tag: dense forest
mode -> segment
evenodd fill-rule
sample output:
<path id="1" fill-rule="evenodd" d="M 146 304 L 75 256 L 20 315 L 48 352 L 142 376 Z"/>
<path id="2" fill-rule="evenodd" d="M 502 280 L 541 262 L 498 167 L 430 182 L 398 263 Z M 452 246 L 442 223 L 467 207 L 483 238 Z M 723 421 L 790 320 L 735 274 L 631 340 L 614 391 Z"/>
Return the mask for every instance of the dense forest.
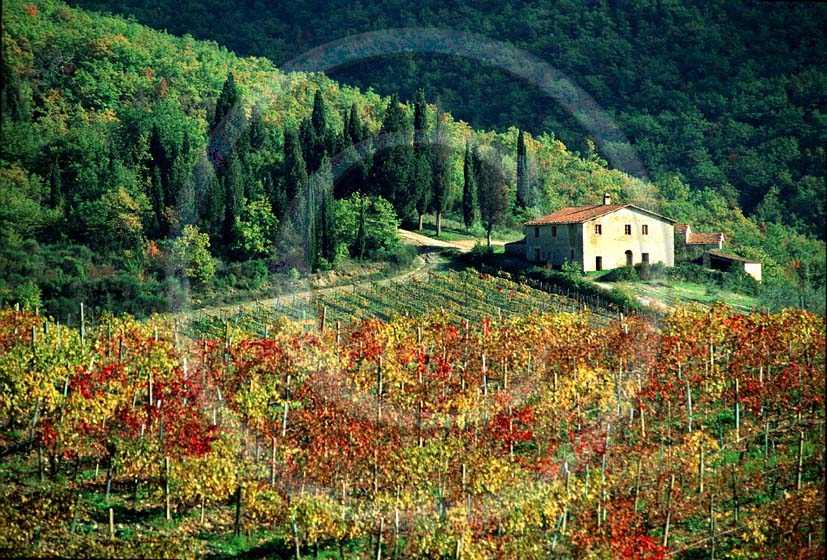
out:
<path id="1" fill-rule="evenodd" d="M 243 292 L 266 288 L 278 279 L 365 261 L 404 263 L 410 256 L 394 237 L 397 223 L 416 227 L 426 213 L 436 221 L 449 214 L 483 237 L 497 227 L 517 227 L 525 220 L 567 205 L 595 203 L 605 192 L 692 224 L 697 231 L 723 230 L 730 250 L 764 263 L 765 292 L 776 294 L 770 305 L 797 304 L 824 285 L 824 243 L 786 224 L 759 215 L 746 217 L 726 192 L 708 185 L 695 185 L 678 171 L 650 183 L 610 168 L 587 138 L 582 154 L 568 150 L 554 129 L 533 135 L 514 127 L 498 131 L 482 131 L 452 117 L 436 102 L 440 91 L 423 90 L 408 98 L 340 85 L 322 74 L 280 72 L 268 58 L 241 58 L 212 42 L 169 35 L 124 19 L 71 8 L 55 0 L 3 3 L 2 152 L 0 156 L 0 300 L 44 307 L 58 318 L 76 314 L 81 300 L 89 307 L 142 314 L 175 308 L 231 290 Z M 821 198 L 807 207 L 819 209 Z"/>
<path id="2" fill-rule="evenodd" d="M 477 33 L 512 44 L 552 64 L 597 100 L 627 135 L 656 183 L 675 175 L 696 190 L 708 187 L 759 220 L 794 226 L 799 232 L 825 235 L 825 146 L 827 142 L 827 41 L 823 32 L 827 19 L 827 6 L 814 3 L 701 1 L 679 2 L 623 0 L 581 2 L 522 0 L 506 3 L 426 0 L 414 3 L 391 0 L 368 2 L 303 0 L 274 4 L 252 1 L 228 3 L 212 0 L 145 1 L 73 0 L 74 5 L 131 15 L 151 27 L 215 40 L 242 55 L 266 56 L 280 65 L 321 44 L 366 31 L 405 27 L 431 27 Z M 589 135 L 557 101 L 499 69 L 457 56 L 400 54 L 366 60 L 332 70 L 333 79 L 386 94 L 397 92 L 410 100 L 422 86 L 456 116 L 477 127 L 504 130 L 513 125 L 535 134 L 552 132 L 568 146 L 585 154 Z"/>

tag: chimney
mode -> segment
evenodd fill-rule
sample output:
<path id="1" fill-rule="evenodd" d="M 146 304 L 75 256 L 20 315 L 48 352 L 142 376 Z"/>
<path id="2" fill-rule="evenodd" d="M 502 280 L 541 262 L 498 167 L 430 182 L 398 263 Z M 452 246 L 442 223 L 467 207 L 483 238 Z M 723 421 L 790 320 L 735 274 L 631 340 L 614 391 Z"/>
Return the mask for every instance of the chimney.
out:
<path id="1" fill-rule="evenodd" d="M 603 205 L 611 205 L 611 198 L 609 193 L 604 193 L 603 201 Z"/>

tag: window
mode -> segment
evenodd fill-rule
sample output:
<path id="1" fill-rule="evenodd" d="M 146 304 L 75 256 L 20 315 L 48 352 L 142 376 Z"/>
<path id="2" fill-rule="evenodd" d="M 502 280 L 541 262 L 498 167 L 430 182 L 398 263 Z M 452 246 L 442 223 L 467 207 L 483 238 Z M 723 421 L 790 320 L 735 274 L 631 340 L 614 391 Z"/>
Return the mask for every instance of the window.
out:
<path id="1" fill-rule="evenodd" d="M 625 226 L 624 224 L 624 233 L 627 235 L 631 235 L 631 226 L 630 224 L 626 224 Z"/>
<path id="2" fill-rule="evenodd" d="M 629 267 L 633 266 L 633 254 L 631 250 L 626 250 L 628 251 L 625 251 L 626 262 L 626 266 Z"/>
<path id="3" fill-rule="evenodd" d="M 602 233 L 602 225 L 600 224 L 596 224 L 595 227 L 595 234 L 597 235 L 601 235 Z"/>
<path id="4" fill-rule="evenodd" d="M 557 228 L 556 226 L 552 226 L 552 237 L 556 237 L 557 235 Z"/>
<path id="5" fill-rule="evenodd" d="M 648 264 L 649 264 L 649 253 L 642 253 L 641 256 L 642 262 Z"/>
<path id="6" fill-rule="evenodd" d="M 535 238 L 538 238 L 539 236 L 540 228 L 536 226 L 534 228 L 534 234 Z"/>
<path id="7" fill-rule="evenodd" d="M 602 265 L 602 259 L 601 255 L 596 257 L 595 270 L 597 271 L 601 271 L 603 270 Z"/>
<path id="8" fill-rule="evenodd" d="M 649 231 L 648 230 L 648 224 L 643 224 L 642 227 L 642 235 L 648 235 Z"/>

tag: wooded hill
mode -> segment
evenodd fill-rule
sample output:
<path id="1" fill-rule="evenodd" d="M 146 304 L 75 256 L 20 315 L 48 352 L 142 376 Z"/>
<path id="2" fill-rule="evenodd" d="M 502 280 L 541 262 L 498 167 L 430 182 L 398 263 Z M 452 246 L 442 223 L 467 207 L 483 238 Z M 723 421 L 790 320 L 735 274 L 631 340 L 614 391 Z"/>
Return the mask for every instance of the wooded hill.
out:
<path id="1" fill-rule="evenodd" d="M 438 211 L 461 216 L 468 182 L 508 197 L 504 204 L 487 209 L 471 203 L 470 220 L 514 224 L 565 205 L 591 203 L 609 191 L 615 199 L 639 204 L 692 224 L 695 230 L 723 230 L 733 251 L 762 261 L 768 286 L 786 291 L 775 303 L 799 302 L 800 292 L 824 285 L 824 244 L 782 225 L 750 219 L 714 188 L 694 189 L 674 175 L 652 185 L 610 169 L 591 146 L 582 157 L 568 150 L 552 133 L 522 136 L 514 126 L 501 132 L 475 130 L 420 98 L 409 103 L 339 84 L 322 75 L 280 72 L 269 59 L 239 57 L 214 43 L 168 35 L 120 18 L 74 9 L 54 0 L 31 2 L 12 0 L 3 3 L 2 151 L 0 163 L 0 298 L 43 306 L 58 316 L 76 312 L 79 300 L 96 307 L 141 314 L 169 308 L 186 296 L 186 283 L 194 294 L 259 287 L 278 270 L 331 268 L 349 258 L 402 259 L 392 234 L 398 219 L 415 225 L 418 214 Z"/>
<path id="2" fill-rule="evenodd" d="M 827 23 L 827 6 L 809 2 L 729 2 L 725 0 L 676 2 L 627 0 L 470 2 L 380 0 L 366 3 L 338 1 L 302 0 L 276 4 L 249 1 L 228 3 L 217 0 L 73 0 L 79 6 L 134 15 L 141 23 L 176 33 L 216 40 L 239 54 L 265 56 L 280 65 L 321 44 L 362 32 L 403 27 L 431 27 L 477 33 L 521 48 L 556 67 L 596 99 L 630 139 L 656 183 L 676 175 L 694 189 L 710 188 L 763 221 L 783 223 L 824 238 L 825 225 L 824 147 L 827 143 L 827 45 L 823 31 Z M 554 98 L 502 71 L 465 58 L 424 54 L 377 57 L 336 69 L 332 76 L 345 83 L 412 98 L 420 86 L 442 101 L 451 113 L 479 128 L 521 127 L 533 133 L 552 132 L 570 148 L 586 153 L 589 135 Z"/>

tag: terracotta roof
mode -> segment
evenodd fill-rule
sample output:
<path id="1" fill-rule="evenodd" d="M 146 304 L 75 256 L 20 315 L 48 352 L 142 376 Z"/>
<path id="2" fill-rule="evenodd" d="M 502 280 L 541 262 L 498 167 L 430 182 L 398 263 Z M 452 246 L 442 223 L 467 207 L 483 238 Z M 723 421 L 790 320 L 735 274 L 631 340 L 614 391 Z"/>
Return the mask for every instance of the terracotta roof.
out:
<path id="1" fill-rule="evenodd" d="M 686 244 L 696 244 L 705 245 L 718 244 L 723 241 L 723 233 L 717 232 L 719 233 L 690 233 Z"/>
<path id="2" fill-rule="evenodd" d="M 572 207 L 567 207 L 542 217 L 526 222 L 525 225 L 567 224 L 582 223 L 596 217 L 610 213 L 629 206 L 628 204 L 622 204 L 604 205 L 595 205 Z"/>
<path id="3" fill-rule="evenodd" d="M 674 229 L 675 233 L 685 234 L 689 229 L 690 228 L 689 224 L 679 223 L 681 224 L 675 224 Z"/>
<path id="4" fill-rule="evenodd" d="M 727 260 L 755 264 L 760 264 L 760 262 L 754 260 L 748 259 L 735 255 L 727 253 L 720 251 L 711 250 L 707 252 L 712 256 Z"/>
<path id="5" fill-rule="evenodd" d="M 524 223 L 525 226 L 545 225 L 556 224 L 570 224 L 583 223 L 594 218 L 614 212 L 624 208 L 632 208 L 670 222 L 674 222 L 674 220 L 635 206 L 630 204 L 615 204 L 607 205 L 602 204 L 595 205 L 571 207 L 567 207 L 547 215 Z"/>

